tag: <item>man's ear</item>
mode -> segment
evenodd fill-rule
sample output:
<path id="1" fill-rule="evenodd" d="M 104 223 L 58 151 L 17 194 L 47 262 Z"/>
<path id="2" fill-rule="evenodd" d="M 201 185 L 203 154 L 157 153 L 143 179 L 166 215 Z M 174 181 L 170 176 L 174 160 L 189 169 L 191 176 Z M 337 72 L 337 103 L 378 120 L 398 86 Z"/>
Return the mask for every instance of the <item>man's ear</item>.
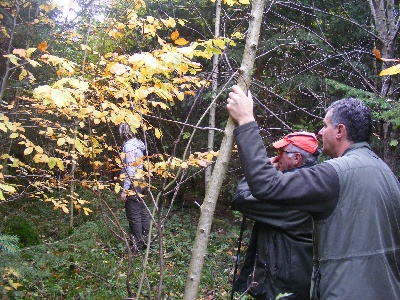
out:
<path id="1" fill-rule="evenodd" d="M 337 128 L 336 138 L 340 139 L 343 138 L 347 138 L 347 129 L 345 125 L 343 124 L 339 124 L 338 123 Z"/>
<path id="2" fill-rule="evenodd" d="M 303 164 L 303 158 L 301 154 L 299 153 L 295 153 L 294 160 L 294 165 L 297 167 L 301 167 Z"/>

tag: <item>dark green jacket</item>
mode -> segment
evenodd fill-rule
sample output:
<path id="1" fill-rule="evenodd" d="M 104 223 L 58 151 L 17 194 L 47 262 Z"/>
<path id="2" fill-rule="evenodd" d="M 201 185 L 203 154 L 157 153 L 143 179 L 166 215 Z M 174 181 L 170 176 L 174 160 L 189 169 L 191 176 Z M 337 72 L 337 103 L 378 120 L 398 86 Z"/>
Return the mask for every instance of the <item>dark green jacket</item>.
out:
<path id="1" fill-rule="evenodd" d="M 251 219 L 255 220 L 249 244 L 243 265 L 240 271 L 240 275 L 234 283 L 234 290 L 242 293 L 249 288 L 249 294 L 255 298 L 264 300 L 275 299 L 279 294 L 290 293 L 291 295 L 283 299 L 302 300 L 309 298 L 311 281 L 313 248 L 312 243 L 312 217 L 304 211 L 284 209 L 280 207 L 271 205 L 267 208 L 264 203 L 263 210 L 257 210 L 257 200 L 252 196 L 245 179 L 238 186 L 236 194 L 232 204 L 232 208 L 241 212 Z"/>
<path id="2" fill-rule="evenodd" d="M 326 161 L 334 167 L 338 175 L 340 188 L 339 200 L 334 211 L 327 219 L 316 222 L 316 233 L 318 248 L 317 255 L 316 272 L 320 272 L 319 299 L 356 299 L 371 300 L 380 299 L 391 300 L 400 299 L 400 185 L 397 179 L 387 165 L 372 151 L 367 143 L 355 143 L 339 158 Z"/>

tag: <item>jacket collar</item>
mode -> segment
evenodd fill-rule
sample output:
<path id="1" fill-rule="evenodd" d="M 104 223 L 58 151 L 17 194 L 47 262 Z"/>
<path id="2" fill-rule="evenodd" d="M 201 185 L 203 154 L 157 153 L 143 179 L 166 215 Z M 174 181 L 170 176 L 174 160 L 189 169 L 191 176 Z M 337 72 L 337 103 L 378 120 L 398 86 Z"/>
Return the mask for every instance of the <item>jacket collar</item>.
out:
<path id="1" fill-rule="evenodd" d="M 347 149 L 344 152 L 341 156 L 344 156 L 348 154 L 352 151 L 362 148 L 366 148 L 370 150 L 371 150 L 371 148 L 368 142 L 357 142 L 359 143 L 354 143 Z"/>

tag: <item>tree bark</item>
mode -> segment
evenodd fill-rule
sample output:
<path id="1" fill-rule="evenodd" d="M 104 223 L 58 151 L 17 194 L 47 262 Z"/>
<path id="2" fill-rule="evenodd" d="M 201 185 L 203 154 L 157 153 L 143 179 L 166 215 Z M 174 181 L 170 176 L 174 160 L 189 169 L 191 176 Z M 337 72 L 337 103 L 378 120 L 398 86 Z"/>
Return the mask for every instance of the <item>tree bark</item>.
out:
<path id="1" fill-rule="evenodd" d="M 399 27 L 399 18 L 395 16 L 395 5 L 394 0 L 369 0 L 369 4 L 374 23 L 375 28 L 375 32 L 378 38 L 381 45 L 381 50 L 382 57 L 389 58 L 393 58 L 395 50 L 395 42 L 398 35 Z M 394 80 L 388 76 L 384 76 L 382 81 L 381 94 L 384 97 L 391 97 L 393 92 L 393 84 L 390 79 Z M 383 69 L 387 68 L 387 65 L 383 65 L 382 68 Z"/>
<path id="2" fill-rule="evenodd" d="M 395 15 L 395 4 L 394 0 L 369 0 L 371 12 L 374 21 L 376 37 L 378 37 L 381 49 L 380 49 L 382 57 L 387 58 L 394 58 L 395 52 L 395 45 L 399 31 L 400 18 Z M 390 145 L 391 141 L 398 138 L 399 134 L 399 130 L 395 130 L 391 124 L 386 119 L 382 127 L 383 134 L 383 159 L 393 171 L 397 172 L 396 166 L 398 154 L 396 147 Z M 394 92 L 395 83 L 398 79 L 398 76 L 383 76 L 380 94 L 385 98 L 393 99 L 398 101 L 398 92 Z M 393 63 L 383 64 L 381 70 L 393 65 Z"/>
<path id="3" fill-rule="evenodd" d="M 229 118 L 225 130 L 225 134 L 220 148 L 219 155 L 212 173 L 210 181 L 207 187 L 204 201 L 201 207 L 201 212 L 195 240 L 192 251 L 191 261 L 189 267 L 188 275 L 185 287 L 184 300 L 192 300 L 196 299 L 198 292 L 203 265 L 207 250 L 207 246 L 214 212 L 219 193 L 226 173 L 231 155 L 233 143 L 233 130 L 235 126 L 231 118 Z M 244 53 L 239 73 L 238 84 L 246 93 L 251 83 L 251 73 L 253 69 L 259 37 L 261 25 L 265 4 L 265 0 L 253 0 L 249 26 Z"/>
<path id="4" fill-rule="evenodd" d="M 214 54 L 213 58 L 212 81 L 212 102 L 209 113 L 209 127 L 214 129 L 215 125 L 216 103 L 213 99 L 217 96 L 218 86 L 218 77 L 219 71 L 218 67 L 219 59 L 219 54 Z M 221 11 L 221 0 L 216 0 L 216 10 L 215 29 L 214 38 L 218 38 L 220 36 L 220 32 L 219 27 L 220 27 Z M 214 130 L 210 129 L 208 133 L 208 151 L 213 151 L 214 145 Z M 211 165 L 206 168 L 205 173 L 205 189 L 207 189 L 207 186 L 212 174 L 212 167 Z"/>

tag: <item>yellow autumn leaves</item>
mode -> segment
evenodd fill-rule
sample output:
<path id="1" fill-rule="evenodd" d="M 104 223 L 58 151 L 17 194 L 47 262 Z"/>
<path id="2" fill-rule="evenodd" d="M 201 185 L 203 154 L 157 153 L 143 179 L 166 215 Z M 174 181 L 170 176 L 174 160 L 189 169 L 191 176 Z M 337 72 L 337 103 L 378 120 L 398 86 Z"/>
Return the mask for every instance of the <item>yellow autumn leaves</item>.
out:
<path id="1" fill-rule="evenodd" d="M 15 49 L 7 57 L 15 70 L 20 70 L 19 81 L 35 82 L 32 68 L 52 67 L 55 72 L 54 81 L 37 86 L 32 93 L 32 97 L 23 98 L 35 114 L 30 120 L 38 127 L 39 139 L 47 145 L 38 145 L 36 139 L 28 139 L 18 123 L 9 121 L 4 115 L 0 115 L 0 130 L 6 133 L 5 137 L 18 143 L 27 161 L 36 163 L 30 166 L 24 165 L 24 161 L 3 155 L 2 160 L 8 160 L 10 168 L 22 169 L 33 174 L 45 174 L 42 180 L 38 180 L 33 183 L 38 190 L 65 189 L 72 182 L 78 182 L 86 188 L 99 189 L 110 188 L 110 184 L 94 180 L 98 171 L 106 166 L 105 158 L 116 162 L 117 146 L 105 144 L 106 139 L 104 134 L 98 134 L 99 128 L 104 129 L 107 125 L 113 128 L 123 122 L 127 122 L 134 132 L 140 128 L 145 132 L 152 131 L 156 139 L 161 139 L 165 133 L 163 128 L 157 128 L 144 119 L 144 115 L 149 116 L 173 106 L 175 101 L 183 101 L 188 96 L 193 96 L 196 90 L 209 84 L 206 80 L 196 76 L 201 70 L 201 65 L 192 59 L 197 57 L 209 59 L 215 54 L 220 54 L 227 45 L 234 45 L 233 38 L 222 38 L 190 42 L 181 36 L 177 27 L 186 24 L 183 19 L 145 17 L 140 18 L 135 10 L 130 10 L 127 16 L 127 21 L 111 20 L 106 34 L 116 43 L 136 30 L 146 38 L 152 38 L 155 45 L 150 52 L 128 53 L 117 51 L 102 54 L 95 51 L 88 45 L 77 43 L 75 50 L 87 52 L 91 57 L 82 65 L 64 58 L 53 55 L 46 41 L 42 41 L 35 48 Z M 206 167 L 215 159 L 218 153 L 195 153 L 185 158 L 178 158 L 164 154 L 157 156 L 157 161 L 146 161 L 150 176 L 174 178 L 179 169 Z M 19 187 L 5 182 L 3 173 L 0 171 L 0 200 L 4 200 L 6 194 L 15 194 Z M 91 166 L 93 170 L 79 170 L 81 178 L 69 178 L 66 172 L 75 162 L 79 169 L 81 163 Z M 58 199 L 48 198 L 57 207 L 68 213 L 69 199 Z M 84 207 L 86 202 L 75 195 L 73 201 L 76 208 Z M 141 7 L 145 5 L 144 1 L 136 0 L 135 7 Z M 46 12 L 54 8 L 45 6 L 41 8 Z M 52 178 L 55 170 L 60 178 Z"/>

